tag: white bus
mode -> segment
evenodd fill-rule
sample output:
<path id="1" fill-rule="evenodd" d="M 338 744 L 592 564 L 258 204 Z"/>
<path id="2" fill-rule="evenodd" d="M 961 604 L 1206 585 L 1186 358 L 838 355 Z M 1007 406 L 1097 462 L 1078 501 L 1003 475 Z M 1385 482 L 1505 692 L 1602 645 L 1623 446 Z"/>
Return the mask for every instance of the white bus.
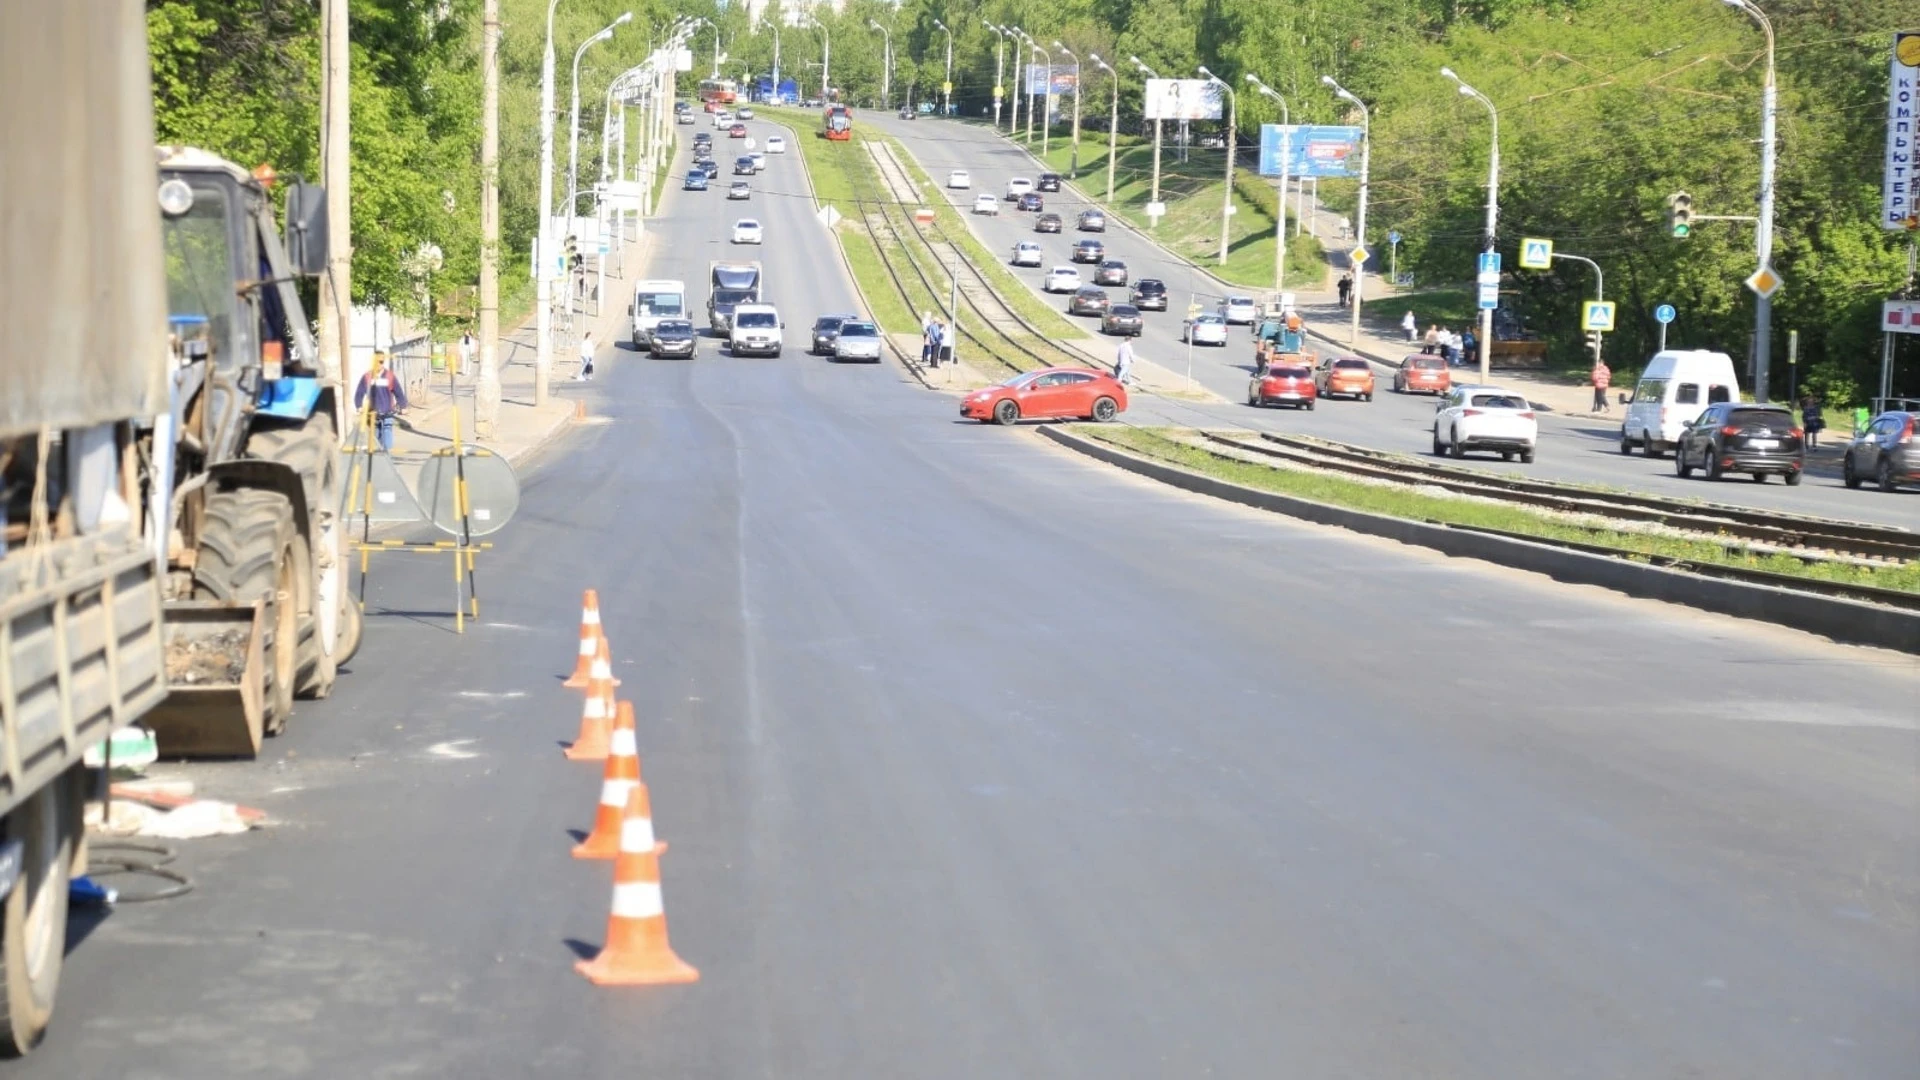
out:
<path id="1" fill-rule="evenodd" d="M 636 349 L 647 350 L 649 333 L 662 318 L 686 318 L 686 289 L 684 282 L 679 280 L 641 280 L 635 284 L 634 298 L 630 306 L 632 344 Z"/>

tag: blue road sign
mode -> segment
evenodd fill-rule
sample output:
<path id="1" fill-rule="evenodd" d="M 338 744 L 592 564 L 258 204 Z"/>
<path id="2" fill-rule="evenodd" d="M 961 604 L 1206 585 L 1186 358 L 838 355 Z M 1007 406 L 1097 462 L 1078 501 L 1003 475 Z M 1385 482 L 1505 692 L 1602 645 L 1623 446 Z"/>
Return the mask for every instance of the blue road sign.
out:
<path id="1" fill-rule="evenodd" d="M 1662 304 L 1656 307 L 1654 314 L 1655 320 L 1664 325 L 1673 322 L 1676 316 L 1676 309 L 1671 304 Z"/>
<path id="2" fill-rule="evenodd" d="M 1497 252 L 1481 252 L 1478 257 L 1478 269 L 1481 274 L 1499 273 L 1501 269 L 1501 255 Z"/>
<path id="3" fill-rule="evenodd" d="M 1402 238 L 1400 234 L 1396 231 L 1389 231 L 1388 238 L 1390 245 L 1396 245 L 1401 242 Z"/>

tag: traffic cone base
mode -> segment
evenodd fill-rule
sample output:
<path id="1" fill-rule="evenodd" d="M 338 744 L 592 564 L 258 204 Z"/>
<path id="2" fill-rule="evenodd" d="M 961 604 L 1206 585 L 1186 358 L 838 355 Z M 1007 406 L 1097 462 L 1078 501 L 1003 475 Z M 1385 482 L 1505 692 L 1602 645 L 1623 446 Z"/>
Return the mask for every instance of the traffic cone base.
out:
<path id="1" fill-rule="evenodd" d="M 595 958 L 576 962 L 575 969 L 596 985 L 643 985 L 697 982 L 700 972 L 676 955 L 668 942 L 656 857 L 650 853 L 622 852 L 621 864 L 632 861 L 651 870 L 642 876 L 653 879 L 629 882 L 616 880 L 607 944 Z"/>

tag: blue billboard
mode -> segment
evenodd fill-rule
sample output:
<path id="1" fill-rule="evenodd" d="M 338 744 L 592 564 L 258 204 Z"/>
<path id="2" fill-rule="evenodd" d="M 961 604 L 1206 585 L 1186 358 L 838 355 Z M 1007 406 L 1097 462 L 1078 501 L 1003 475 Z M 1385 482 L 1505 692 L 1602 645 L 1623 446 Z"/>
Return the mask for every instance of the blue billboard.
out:
<path id="1" fill-rule="evenodd" d="M 1363 129 L 1357 126 L 1331 126 L 1262 124 L 1260 138 L 1259 175 L 1277 177 L 1281 174 L 1280 163 L 1283 130 L 1288 133 L 1290 143 L 1287 175 L 1294 177 L 1357 177 Z"/>

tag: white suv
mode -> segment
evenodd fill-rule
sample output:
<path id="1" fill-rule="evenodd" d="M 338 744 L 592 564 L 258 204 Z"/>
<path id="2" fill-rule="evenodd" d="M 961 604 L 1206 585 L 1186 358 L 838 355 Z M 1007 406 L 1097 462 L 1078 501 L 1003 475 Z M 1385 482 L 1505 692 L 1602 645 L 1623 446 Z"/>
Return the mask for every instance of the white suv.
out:
<path id="1" fill-rule="evenodd" d="M 1006 201 L 1016 201 L 1020 196 L 1034 192 L 1034 185 L 1032 179 L 1017 177 L 1007 181 L 1005 197 Z"/>
<path id="2" fill-rule="evenodd" d="M 1011 265 L 1018 267 L 1040 267 L 1043 262 L 1043 252 L 1040 244 L 1030 241 L 1020 241 L 1013 249 L 1011 259 Z"/>
<path id="3" fill-rule="evenodd" d="M 989 194 L 983 193 L 976 197 L 973 208 L 973 213 L 998 216 L 999 211 L 998 202 Z"/>
<path id="4" fill-rule="evenodd" d="M 1517 454 L 1524 465 L 1534 461 L 1538 430 L 1535 412 L 1523 394 L 1492 386 L 1455 386 L 1438 405 L 1433 424 L 1432 447 L 1434 455 L 1447 454 L 1459 459 L 1469 450 L 1495 452 L 1509 462 Z"/>
<path id="5" fill-rule="evenodd" d="M 733 313 L 729 338 L 730 350 L 733 356 L 758 355 L 780 357 L 783 345 L 783 322 L 775 306 L 768 304 L 744 304 L 737 307 Z"/>
<path id="6" fill-rule="evenodd" d="M 964 190 L 971 188 L 970 174 L 965 170 L 954 170 L 949 173 L 946 184 L 949 189 Z"/>

